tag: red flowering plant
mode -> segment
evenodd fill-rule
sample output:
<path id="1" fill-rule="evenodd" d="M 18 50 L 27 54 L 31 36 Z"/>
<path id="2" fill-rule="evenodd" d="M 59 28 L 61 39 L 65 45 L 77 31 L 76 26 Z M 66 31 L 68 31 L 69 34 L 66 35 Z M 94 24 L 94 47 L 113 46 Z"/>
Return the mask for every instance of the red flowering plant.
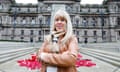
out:
<path id="1" fill-rule="evenodd" d="M 89 59 L 82 59 L 82 57 L 79 53 L 78 56 L 76 63 L 76 66 L 77 68 L 81 66 L 90 67 L 97 65 L 91 61 L 93 60 Z"/>
<path id="2" fill-rule="evenodd" d="M 26 67 L 32 70 L 41 68 L 41 63 L 37 61 L 37 58 L 35 54 L 31 54 L 31 58 L 30 59 L 20 60 L 16 61 L 19 63 L 19 66 Z"/>
<path id="3" fill-rule="evenodd" d="M 31 58 L 29 59 L 19 60 L 16 62 L 20 65 L 18 66 L 25 67 L 26 67 L 32 70 L 39 69 L 41 68 L 41 64 L 42 63 L 38 62 L 36 55 L 37 54 L 31 54 Z M 91 67 L 97 65 L 94 63 L 89 59 L 82 59 L 82 57 L 79 53 L 78 56 L 76 63 L 76 66 L 77 68 L 82 66 Z"/>

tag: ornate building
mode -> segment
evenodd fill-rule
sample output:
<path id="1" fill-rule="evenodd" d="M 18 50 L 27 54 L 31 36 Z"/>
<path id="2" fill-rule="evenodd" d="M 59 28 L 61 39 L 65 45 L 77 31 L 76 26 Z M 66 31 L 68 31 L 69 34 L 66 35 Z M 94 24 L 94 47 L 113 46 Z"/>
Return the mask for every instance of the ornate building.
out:
<path id="1" fill-rule="evenodd" d="M 120 41 L 120 1 L 118 0 L 104 0 L 103 3 L 104 4 L 99 5 L 95 4 L 91 5 L 82 5 L 80 2 L 80 0 L 38 0 L 38 3 L 36 4 L 19 4 L 14 1 L 16 0 L 0 0 L 0 40 L 16 40 L 21 41 L 36 42 L 43 41 L 45 35 L 48 34 L 49 34 L 50 28 L 51 20 L 53 17 L 55 11 L 59 9 L 63 9 L 67 11 L 70 14 L 73 26 L 74 32 L 76 35 L 78 39 L 78 42 L 109 42 Z"/>

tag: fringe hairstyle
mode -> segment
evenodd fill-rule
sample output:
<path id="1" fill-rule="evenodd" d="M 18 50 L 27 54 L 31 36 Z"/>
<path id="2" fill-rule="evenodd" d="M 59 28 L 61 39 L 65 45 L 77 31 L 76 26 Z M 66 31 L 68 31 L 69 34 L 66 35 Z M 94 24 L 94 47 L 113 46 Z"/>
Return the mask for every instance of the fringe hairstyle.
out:
<path id="1" fill-rule="evenodd" d="M 54 31 L 55 31 L 55 27 L 54 23 L 55 25 L 54 21 L 55 23 L 55 18 L 56 16 L 65 18 L 67 23 L 66 24 L 66 28 L 65 26 L 66 30 L 66 33 L 64 37 L 61 41 L 63 44 L 67 42 L 68 39 L 69 41 L 69 39 L 72 35 L 73 34 L 73 30 L 71 20 L 69 15 L 66 11 L 62 10 L 58 10 L 55 14 L 53 18 L 53 23 L 51 25 L 51 31 L 50 31 L 52 35 L 53 30 Z"/>

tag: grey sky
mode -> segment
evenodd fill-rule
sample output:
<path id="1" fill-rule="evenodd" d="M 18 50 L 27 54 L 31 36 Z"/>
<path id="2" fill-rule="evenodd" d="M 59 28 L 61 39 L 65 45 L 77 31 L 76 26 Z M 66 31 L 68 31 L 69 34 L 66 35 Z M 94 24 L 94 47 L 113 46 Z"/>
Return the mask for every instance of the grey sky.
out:
<path id="1" fill-rule="evenodd" d="M 81 4 L 101 4 L 103 0 L 81 0 Z M 37 3 L 37 0 L 16 0 L 17 3 Z"/>

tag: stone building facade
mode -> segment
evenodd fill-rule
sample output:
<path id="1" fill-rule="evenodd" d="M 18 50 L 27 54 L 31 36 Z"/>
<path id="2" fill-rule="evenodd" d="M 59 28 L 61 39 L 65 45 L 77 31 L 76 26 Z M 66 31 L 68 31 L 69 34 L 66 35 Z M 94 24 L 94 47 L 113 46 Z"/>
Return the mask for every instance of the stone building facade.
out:
<path id="1" fill-rule="evenodd" d="M 36 42 L 43 41 L 45 36 L 45 35 L 49 34 L 51 21 L 53 17 L 55 11 L 59 9 L 63 9 L 67 11 L 70 14 L 73 26 L 74 32 L 76 35 L 78 39 L 78 42 L 84 43 L 91 42 L 93 43 L 98 42 L 111 42 L 120 41 L 120 1 L 118 0 L 105 0 L 102 2 L 104 3 L 100 5 L 96 4 L 90 5 L 89 4 L 85 5 L 81 4 L 80 1 L 81 0 L 38 0 L 38 3 L 36 4 L 24 4 L 16 3 L 15 0 L 0 0 L 0 40 L 14 40 L 32 42 Z"/>

